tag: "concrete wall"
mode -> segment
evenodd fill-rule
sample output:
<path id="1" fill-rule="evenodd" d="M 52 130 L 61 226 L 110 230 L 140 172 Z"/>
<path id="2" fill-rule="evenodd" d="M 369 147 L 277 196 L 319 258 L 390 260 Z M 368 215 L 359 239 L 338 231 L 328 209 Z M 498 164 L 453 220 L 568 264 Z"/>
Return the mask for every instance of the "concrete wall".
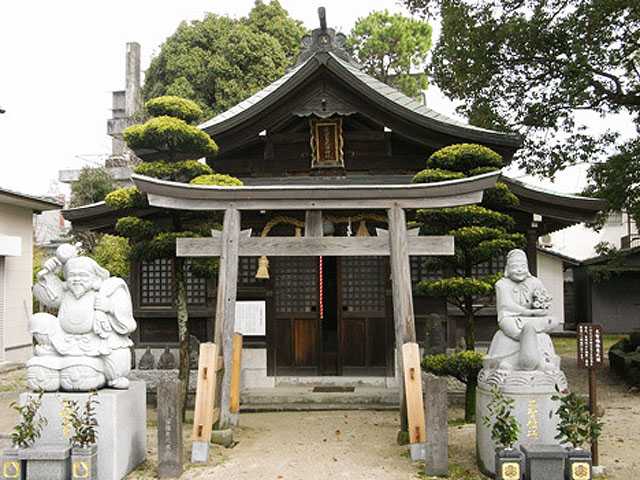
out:
<path id="1" fill-rule="evenodd" d="M 15 361 L 25 361 L 31 356 L 32 346 L 31 336 L 28 330 L 28 321 L 32 312 L 32 296 L 31 289 L 32 281 L 33 215 L 32 210 L 8 205 L 0 205 L 0 234 L 19 237 L 21 241 L 21 256 L 4 256 L 4 315 L 2 315 L 2 329 L 4 333 L 4 351 L 0 352 L 0 360 Z"/>
<path id="2" fill-rule="evenodd" d="M 545 253 L 539 250 L 537 257 L 537 262 L 538 276 L 553 299 L 550 313 L 564 324 L 564 279 L 563 264 L 562 260 L 554 256 Z"/>

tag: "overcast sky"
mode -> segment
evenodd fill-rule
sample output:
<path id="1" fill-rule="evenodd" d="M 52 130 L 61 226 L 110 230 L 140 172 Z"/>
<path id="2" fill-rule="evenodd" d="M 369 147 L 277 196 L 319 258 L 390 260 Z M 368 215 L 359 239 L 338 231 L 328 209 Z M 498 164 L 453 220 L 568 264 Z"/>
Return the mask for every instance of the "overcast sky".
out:
<path id="1" fill-rule="evenodd" d="M 77 168 L 97 162 L 110 152 L 111 142 L 106 133 L 106 120 L 110 118 L 111 91 L 124 89 L 125 42 L 135 41 L 141 44 L 143 71 L 166 37 L 172 34 L 182 20 L 201 19 L 206 11 L 238 17 L 248 14 L 254 0 L 182 0 L 178 1 L 126 0 L 42 0 L 0 1 L 0 106 L 7 112 L 0 116 L 0 186 L 34 194 L 45 194 L 60 169 Z M 356 20 L 374 10 L 404 11 L 396 0 L 280 0 L 291 16 L 300 20 L 310 29 L 318 26 L 317 7 L 326 6 L 328 25 L 347 34 Z M 583 183 L 584 168 L 577 168 L 562 175 L 554 188 L 563 191 L 578 191 Z M 430 108 L 452 115 L 454 106 L 432 85 L 428 91 L 428 101 Z M 594 124 L 602 123 L 600 119 L 593 117 Z"/>

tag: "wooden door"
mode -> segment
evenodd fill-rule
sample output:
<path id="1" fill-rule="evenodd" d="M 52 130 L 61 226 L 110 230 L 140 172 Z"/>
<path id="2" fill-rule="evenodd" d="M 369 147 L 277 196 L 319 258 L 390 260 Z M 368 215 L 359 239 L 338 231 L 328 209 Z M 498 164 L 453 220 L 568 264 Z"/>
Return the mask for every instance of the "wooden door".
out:
<path id="1" fill-rule="evenodd" d="M 274 257 L 272 273 L 274 294 L 275 333 L 274 338 L 276 375 L 314 375 L 318 374 L 320 333 L 318 283 L 318 257 Z"/>
<path id="2" fill-rule="evenodd" d="M 385 375 L 389 354 L 389 318 L 387 306 L 387 285 L 389 277 L 388 257 L 341 257 L 339 263 L 339 291 L 338 300 L 340 351 L 339 359 L 342 375 Z"/>

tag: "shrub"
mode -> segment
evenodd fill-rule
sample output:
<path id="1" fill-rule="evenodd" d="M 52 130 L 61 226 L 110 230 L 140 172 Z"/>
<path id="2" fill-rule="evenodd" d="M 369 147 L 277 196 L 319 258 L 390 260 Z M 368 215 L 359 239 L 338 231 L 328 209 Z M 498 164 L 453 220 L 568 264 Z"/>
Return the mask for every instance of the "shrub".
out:
<path id="1" fill-rule="evenodd" d="M 455 144 L 440 149 L 432 154 L 427 161 L 427 167 L 452 171 L 468 173 L 479 168 L 488 167 L 499 169 L 503 167 L 503 161 L 501 156 L 489 148 L 478 144 Z"/>
<path id="2" fill-rule="evenodd" d="M 497 447 L 501 448 L 510 449 L 518 440 L 520 426 L 517 420 L 513 415 L 514 400 L 505 396 L 495 384 L 491 391 L 492 398 L 488 405 L 488 414 L 482 420 L 485 425 L 491 428 L 491 437 Z"/>
<path id="3" fill-rule="evenodd" d="M 93 390 L 88 396 L 83 410 L 76 400 L 63 400 L 62 417 L 64 436 L 69 436 L 70 443 L 74 447 L 85 448 L 97 444 L 97 429 L 98 425 L 95 408 L 98 403 L 96 398 L 97 393 Z"/>
<path id="4" fill-rule="evenodd" d="M 111 273 L 111 275 L 125 279 L 129 277 L 130 265 L 129 256 L 131 248 L 127 239 L 119 236 L 105 234 L 98 241 L 94 249 L 89 255 L 92 258 L 100 265 Z"/>
<path id="5" fill-rule="evenodd" d="M 424 357 L 422 364 L 425 371 L 432 373 L 439 376 L 451 376 L 466 384 L 465 399 L 465 421 L 472 422 L 475 416 L 475 402 L 477 381 L 477 377 L 482 367 L 482 354 L 472 351 L 467 350 L 449 355 L 445 354 L 429 355 Z"/>
<path id="6" fill-rule="evenodd" d="M 219 146 L 203 131 L 194 126 L 189 125 L 183 120 L 168 116 L 161 116 L 150 119 L 144 124 L 131 126 L 124 131 L 124 139 L 132 150 L 147 149 L 166 154 L 168 161 L 175 161 L 176 154 L 183 154 L 190 155 L 194 158 L 205 156 L 213 156 L 217 154 Z"/>
<path id="7" fill-rule="evenodd" d="M 178 118 L 190 124 L 195 122 L 203 117 L 203 111 L 196 103 L 188 99 L 176 96 L 162 96 L 151 99 L 145 103 L 145 108 L 152 117 L 167 116 Z"/>
<path id="8" fill-rule="evenodd" d="M 115 189 L 112 177 L 109 174 L 104 168 L 95 168 L 83 167 L 76 181 L 71 183 L 71 196 L 70 207 L 76 207 L 93 203 L 99 202 L 105 199 L 106 195 Z"/>
<path id="9" fill-rule="evenodd" d="M 202 175 L 192 179 L 189 183 L 196 185 L 226 186 L 242 186 L 243 182 L 235 177 L 223 174 L 213 173 L 214 174 Z"/>
<path id="10" fill-rule="evenodd" d="M 556 385 L 557 395 L 552 396 L 552 400 L 560 402 L 560 406 L 556 412 L 560 420 L 557 428 L 558 434 L 555 438 L 562 443 L 569 443 L 575 448 L 581 448 L 584 444 L 596 441 L 601 432 L 602 424 L 597 417 L 589 412 L 589 408 L 586 401 L 574 392 L 568 393 L 560 392 Z"/>
<path id="11" fill-rule="evenodd" d="M 450 180 L 454 180 L 463 178 L 466 176 L 463 173 L 450 171 L 437 168 L 428 168 L 419 172 L 413 177 L 412 182 L 415 183 L 432 183 Z"/>
<path id="12" fill-rule="evenodd" d="M 146 199 L 144 195 L 135 187 L 125 187 L 116 190 L 108 194 L 105 198 L 105 203 L 110 207 L 117 210 L 129 208 L 138 208 L 147 206 Z"/>
<path id="13" fill-rule="evenodd" d="M 13 401 L 10 405 L 20 416 L 20 422 L 14 428 L 10 434 L 11 442 L 14 447 L 27 448 L 41 436 L 42 430 L 47 424 L 47 419 L 41 416 L 38 412 L 41 406 L 43 393 L 42 390 L 36 398 L 29 396 L 25 404 L 20 405 Z"/>
<path id="14" fill-rule="evenodd" d="M 171 163 L 163 162 L 165 161 L 144 162 L 135 167 L 135 173 L 152 177 L 164 180 L 186 183 L 197 177 L 213 173 L 210 167 L 204 163 L 194 160 L 184 160 Z"/>

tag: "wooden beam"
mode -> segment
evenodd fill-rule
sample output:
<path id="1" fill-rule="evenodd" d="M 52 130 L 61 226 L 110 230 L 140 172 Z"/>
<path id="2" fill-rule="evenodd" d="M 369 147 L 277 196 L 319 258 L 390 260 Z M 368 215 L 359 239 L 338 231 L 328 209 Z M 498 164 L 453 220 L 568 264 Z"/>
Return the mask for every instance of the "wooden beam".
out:
<path id="1" fill-rule="evenodd" d="M 206 462 L 208 455 L 208 449 L 214 420 L 214 411 L 216 394 L 217 376 L 217 365 L 218 353 L 217 344 L 206 342 L 200 344 L 196 393 L 192 437 L 193 442 L 192 459 L 193 463 L 201 463 Z"/>
<path id="2" fill-rule="evenodd" d="M 416 339 L 409 257 L 408 240 L 406 224 L 406 216 L 404 210 L 397 205 L 388 210 L 391 272 L 394 321 L 396 346 L 397 371 L 399 375 L 400 389 L 400 396 L 401 430 L 406 431 L 408 427 L 403 373 L 402 350 L 404 343 L 410 342 L 415 343 Z"/>
<path id="3" fill-rule="evenodd" d="M 290 199 L 284 198 L 262 199 L 236 199 L 232 200 L 177 198 L 148 193 L 148 202 L 155 207 L 173 209 L 202 211 L 235 209 L 244 210 L 347 210 L 370 209 L 387 209 L 395 205 L 401 208 L 417 209 L 422 208 L 440 208 L 458 206 L 478 203 L 482 202 L 482 191 L 453 195 L 447 195 L 432 197 L 419 197 L 404 199 L 382 198 L 316 199 Z"/>
<path id="4" fill-rule="evenodd" d="M 404 343 L 402 350 L 402 355 L 404 367 L 405 394 L 406 396 L 409 438 L 411 444 L 426 442 L 425 421 L 425 415 L 422 391 L 422 382 L 419 347 L 417 343 Z"/>
<path id="5" fill-rule="evenodd" d="M 238 252 L 239 256 L 310 256 L 314 255 L 337 256 L 385 256 L 390 254 L 390 240 L 388 235 L 384 237 L 255 237 L 240 239 Z M 409 236 L 406 242 L 409 255 L 454 255 L 454 242 L 452 236 Z M 177 240 L 177 257 L 204 257 L 219 256 L 222 252 L 222 241 L 218 238 L 181 238 Z"/>
<path id="6" fill-rule="evenodd" d="M 223 228 L 221 242 L 220 258 L 218 276 L 218 285 L 214 339 L 216 343 L 222 345 L 224 364 L 224 369 L 221 388 L 219 429 L 225 429 L 237 424 L 237 414 L 230 413 L 230 395 L 232 368 L 232 339 L 235 329 L 235 313 L 237 290 L 238 256 L 240 233 L 240 212 L 235 209 L 229 209 L 224 212 Z"/>

